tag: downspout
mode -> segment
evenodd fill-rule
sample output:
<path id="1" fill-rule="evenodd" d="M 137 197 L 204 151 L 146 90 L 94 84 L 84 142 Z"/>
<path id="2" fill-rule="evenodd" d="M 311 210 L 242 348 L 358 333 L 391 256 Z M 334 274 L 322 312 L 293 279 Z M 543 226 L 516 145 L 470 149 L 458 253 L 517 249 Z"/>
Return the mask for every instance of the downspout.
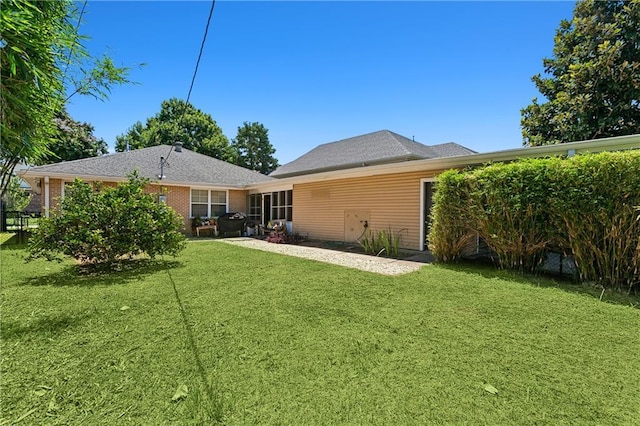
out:
<path id="1" fill-rule="evenodd" d="M 44 184 L 45 212 L 45 217 L 49 218 L 50 214 L 50 193 L 49 176 L 45 176 L 44 179 Z"/>

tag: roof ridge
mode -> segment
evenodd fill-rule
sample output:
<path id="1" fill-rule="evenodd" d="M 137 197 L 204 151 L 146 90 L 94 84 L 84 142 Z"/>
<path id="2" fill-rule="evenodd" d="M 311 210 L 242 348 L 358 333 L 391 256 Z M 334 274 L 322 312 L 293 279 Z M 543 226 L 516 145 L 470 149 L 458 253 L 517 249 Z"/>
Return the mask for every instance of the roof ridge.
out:
<path id="1" fill-rule="evenodd" d="M 412 150 L 407 147 L 406 142 L 410 142 L 417 143 L 421 145 L 426 146 L 426 145 L 420 143 L 392 131 L 386 130 L 392 137 L 401 147 L 405 152 L 406 154 L 410 155 L 415 154 Z"/>
<path id="2" fill-rule="evenodd" d="M 363 134 L 340 139 L 335 141 L 326 142 L 316 146 L 316 147 L 309 151 L 310 152 L 320 147 L 331 145 L 347 141 L 354 139 L 360 138 L 371 135 L 384 132 L 393 133 L 386 129 L 382 129 L 382 130 L 375 131 Z"/>

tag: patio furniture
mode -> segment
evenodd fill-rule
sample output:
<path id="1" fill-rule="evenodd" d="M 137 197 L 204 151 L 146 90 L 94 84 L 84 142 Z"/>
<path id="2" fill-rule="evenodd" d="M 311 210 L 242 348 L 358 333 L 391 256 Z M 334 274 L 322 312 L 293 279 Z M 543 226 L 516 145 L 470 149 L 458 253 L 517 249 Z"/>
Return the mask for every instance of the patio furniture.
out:
<path id="1" fill-rule="evenodd" d="M 199 238 L 200 234 L 200 230 L 211 230 L 212 236 L 218 236 L 218 229 L 216 224 L 210 224 L 208 225 L 204 225 L 198 226 L 195 228 L 196 232 L 196 234 Z"/>
<path id="2" fill-rule="evenodd" d="M 245 230 L 247 219 L 245 215 L 241 213 L 237 212 L 235 213 L 226 213 L 222 215 L 217 218 L 218 231 L 220 236 L 223 236 L 228 233 L 233 233 L 238 232 L 238 236 L 242 236 L 242 234 Z"/>

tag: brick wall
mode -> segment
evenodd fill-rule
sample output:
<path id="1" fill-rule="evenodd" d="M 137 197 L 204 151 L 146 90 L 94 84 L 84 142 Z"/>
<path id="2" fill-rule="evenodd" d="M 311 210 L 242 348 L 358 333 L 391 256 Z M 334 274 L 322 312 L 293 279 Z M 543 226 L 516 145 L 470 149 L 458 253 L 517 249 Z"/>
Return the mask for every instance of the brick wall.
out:
<path id="1" fill-rule="evenodd" d="M 50 179 L 49 186 L 49 201 L 50 213 L 59 212 L 62 193 L 62 187 L 63 181 L 59 179 Z M 43 192 L 42 197 L 42 205 L 43 207 L 42 212 L 44 216 L 46 214 L 45 205 L 45 195 Z"/>
<path id="2" fill-rule="evenodd" d="M 190 212 L 190 188 L 186 187 L 168 186 L 164 187 L 164 192 L 167 196 L 167 205 L 171 206 L 176 212 L 182 216 L 184 227 L 184 232 L 188 234 L 192 234 Z M 157 190 L 157 184 L 156 187 L 156 193 L 160 193 Z"/>
<path id="3" fill-rule="evenodd" d="M 247 199 L 248 195 L 248 191 L 244 190 L 229 190 L 228 194 L 229 194 L 228 206 L 229 212 L 239 212 L 248 213 Z"/>
<path id="4" fill-rule="evenodd" d="M 152 183 L 145 188 L 145 192 L 158 195 L 165 194 L 167 198 L 167 204 L 183 217 L 184 231 L 187 234 L 192 234 L 190 212 L 190 187 L 168 186 Z M 248 191 L 244 190 L 228 190 L 228 208 L 230 212 L 248 212 L 247 201 Z M 62 181 L 59 179 L 50 179 L 49 189 L 50 191 L 50 207 L 51 211 L 59 211 L 60 200 L 62 193 Z M 41 198 L 41 205 L 43 216 L 45 211 L 44 206 L 45 200 L 44 191 Z M 103 186 L 117 186 L 116 182 L 103 182 Z"/>

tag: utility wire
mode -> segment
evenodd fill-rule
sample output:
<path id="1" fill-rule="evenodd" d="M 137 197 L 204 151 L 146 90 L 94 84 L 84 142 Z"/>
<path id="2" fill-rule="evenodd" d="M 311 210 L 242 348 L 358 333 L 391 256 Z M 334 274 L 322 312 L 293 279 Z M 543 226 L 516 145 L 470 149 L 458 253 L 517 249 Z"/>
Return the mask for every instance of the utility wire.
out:
<path id="1" fill-rule="evenodd" d="M 77 20 L 74 37 L 74 40 L 69 50 L 65 67 L 63 74 L 62 84 L 64 88 L 64 83 L 66 79 L 67 71 L 69 67 L 73 50 L 76 44 L 78 44 L 79 33 L 79 28 L 81 24 L 82 18 L 84 14 L 87 3 L 87 0 L 85 0 Z"/>
<path id="2" fill-rule="evenodd" d="M 189 105 L 189 102 L 197 74 L 205 43 L 207 38 L 208 32 L 214 9 L 215 5 L 215 0 L 212 0 L 211 6 L 201 45 L 191 82 L 186 100 L 185 106 L 180 117 L 179 116 L 178 125 L 181 123 L 184 116 Z M 173 149 L 173 144 L 164 160 L 165 165 L 166 164 Z"/>

